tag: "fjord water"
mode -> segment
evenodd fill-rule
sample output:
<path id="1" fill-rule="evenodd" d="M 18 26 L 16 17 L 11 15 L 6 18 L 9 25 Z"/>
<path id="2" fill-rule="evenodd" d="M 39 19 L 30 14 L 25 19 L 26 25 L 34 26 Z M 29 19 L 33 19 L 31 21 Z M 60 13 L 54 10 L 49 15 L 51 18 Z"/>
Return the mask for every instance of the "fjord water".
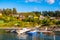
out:
<path id="1" fill-rule="evenodd" d="M 20 35 L 13 33 L 6 33 L 4 34 L 0 34 L 0 40 L 60 40 L 60 35 L 52 35 L 40 33 L 38 34 L 36 33 L 32 35 L 28 35 L 28 34 L 22 36 L 26 38 L 22 38 Z"/>

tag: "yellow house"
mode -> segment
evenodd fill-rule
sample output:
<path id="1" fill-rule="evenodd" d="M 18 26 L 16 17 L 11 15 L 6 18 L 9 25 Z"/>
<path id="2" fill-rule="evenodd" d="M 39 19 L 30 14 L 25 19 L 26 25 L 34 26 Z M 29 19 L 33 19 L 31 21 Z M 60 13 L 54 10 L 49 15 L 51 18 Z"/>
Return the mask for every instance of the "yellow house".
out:
<path id="1" fill-rule="evenodd" d="M 2 18 L 2 13 L 0 13 L 0 18 Z"/>
<path id="2" fill-rule="evenodd" d="M 34 15 L 34 19 L 39 17 L 35 16 Z"/>
<path id="3" fill-rule="evenodd" d="M 0 13 L 0 16 L 2 16 L 2 13 Z"/>

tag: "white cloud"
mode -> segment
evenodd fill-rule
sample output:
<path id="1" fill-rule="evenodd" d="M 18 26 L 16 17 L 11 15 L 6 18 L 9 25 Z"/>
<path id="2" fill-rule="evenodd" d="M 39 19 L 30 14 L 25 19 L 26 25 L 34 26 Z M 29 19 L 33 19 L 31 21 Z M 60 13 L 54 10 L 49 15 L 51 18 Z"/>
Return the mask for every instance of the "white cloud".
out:
<path id="1" fill-rule="evenodd" d="M 28 2 L 32 2 L 41 3 L 42 0 L 25 0 L 26 4 Z"/>
<path id="2" fill-rule="evenodd" d="M 54 0 L 46 0 L 47 3 L 52 4 L 56 1 Z"/>

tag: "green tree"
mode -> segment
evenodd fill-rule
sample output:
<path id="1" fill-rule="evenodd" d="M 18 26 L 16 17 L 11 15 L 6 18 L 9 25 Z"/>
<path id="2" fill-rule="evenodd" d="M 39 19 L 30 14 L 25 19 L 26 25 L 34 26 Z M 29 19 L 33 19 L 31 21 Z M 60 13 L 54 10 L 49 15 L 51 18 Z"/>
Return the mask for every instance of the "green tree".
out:
<path id="1" fill-rule="evenodd" d="M 16 14 L 17 13 L 16 8 L 13 8 L 13 14 Z"/>
<path id="2" fill-rule="evenodd" d="M 55 17 L 60 17 L 60 11 L 55 11 Z"/>
<path id="3" fill-rule="evenodd" d="M 39 17 L 41 13 L 42 12 L 35 12 L 36 16 L 38 16 Z"/>
<path id="4" fill-rule="evenodd" d="M 2 14 L 5 15 L 6 15 L 6 10 L 3 8 Z"/>
<path id="5" fill-rule="evenodd" d="M 44 19 L 43 18 L 42 23 L 44 26 L 49 26 L 50 25 L 49 22 L 50 24 L 50 19 Z"/>

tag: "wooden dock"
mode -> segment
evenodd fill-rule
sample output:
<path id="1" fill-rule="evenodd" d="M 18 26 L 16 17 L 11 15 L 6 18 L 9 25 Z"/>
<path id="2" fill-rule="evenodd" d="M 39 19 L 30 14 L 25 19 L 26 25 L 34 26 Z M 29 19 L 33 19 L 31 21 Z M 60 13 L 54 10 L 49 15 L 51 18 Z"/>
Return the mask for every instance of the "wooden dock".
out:
<path id="1" fill-rule="evenodd" d="M 20 32 L 21 28 L 17 28 L 13 27 L 9 28 L 11 27 L 0 27 L 0 30 L 6 30 L 11 31 L 15 30 L 18 34 Z M 40 34 L 40 32 L 47 33 L 52 33 L 52 31 L 42 30 L 38 30 L 35 32 L 39 32 Z M 33 29 L 29 29 L 31 30 L 26 30 L 28 31 L 35 30 Z M 23 30 L 23 31 L 27 32 L 24 30 Z"/>

